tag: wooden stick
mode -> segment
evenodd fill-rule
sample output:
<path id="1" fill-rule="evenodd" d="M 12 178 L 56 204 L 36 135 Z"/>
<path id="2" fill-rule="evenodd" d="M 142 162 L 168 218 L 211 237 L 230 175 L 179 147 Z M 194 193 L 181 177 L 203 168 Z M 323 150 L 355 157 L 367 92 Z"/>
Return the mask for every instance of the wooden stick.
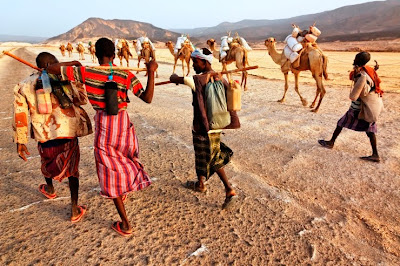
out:
<path id="1" fill-rule="evenodd" d="M 7 51 L 3 51 L 3 54 L 7 55 L 26 65 L 39 71 L 41 71 L 43 70 L 39 68 L 26 61 L 25 60 L 14 55 Z"/>
<path id="2" fill-rule="evenodd" d="M 113 66 L 112 69 L 115 70 L 122 70 L 139 71 L 147 71 L 147 69 L 145 68 L 126 67 L 117 67 Z M 109 70 L 110 68 L 110 66 L 87 66 L 91 68 L 104 69 Z"/>
<path id="3" fill-rule="evenodd" d="M 7 51 L 3 51 L 3 54 L 5 54 L 15 59 L 20 62 L 25 64 L 39 71 L 41 71 L 43 70 L 33 65 L 25 60 L 14 55 Z M 114 67 L 113 65 L 113 70 L 121 70 L 140 71 L 147 71 L 147 69 L 145 68 L 126 67 Z M 110 66 L 88 66 L 92 68 L 103 69 L 110 69 Z"/>
<path id="4" fill-rule="evenodd" d="M 220 75 L 233 73 L 256 69 L 259 67 L 257 66 L 251 66 L 247 67 L 244 67 L 246 68 L 232 70 L 216 72 L 211 74 L 212 75 Z M 161 82 L 155 83 L 155 86 L 163 85 L 168 84 L 173 82 L 170 81 L 165 81 Z M 206 74 L 200 74 L 203 75 L 208 75 Z"/>

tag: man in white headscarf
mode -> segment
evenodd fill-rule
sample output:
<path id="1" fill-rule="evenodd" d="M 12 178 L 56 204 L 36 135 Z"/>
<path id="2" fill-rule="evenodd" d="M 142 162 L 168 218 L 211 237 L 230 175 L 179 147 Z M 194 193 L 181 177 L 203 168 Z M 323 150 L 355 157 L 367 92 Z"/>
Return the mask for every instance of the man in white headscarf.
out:
<path id="1" fill-rule="evenodd" d="M 184 84 L 188 86 L 192 89 L 193 101 L 192 103 L 194 111 L 192 134 L 195 154 L 195 164 L 198 181 L 188 181 L 185 186 L 197 192 L 206 192 L 205 182 L 216 172 L 220 178 L 224 185 L 226 194 L 225 201 L 221 208 L 225 209 L 232 205 L 232 203 L 236 201 L 237 197 L 236 193 L 229 182 L 224 170 L 224 166 L 230 161 L 233 154 L 232 150 L 220 140 L 222 130 L 210 130 L 205 105 L 205 89 L 208 82 L 209 74 L 215 73 L 211 66 L 213 55 L 206 47 L 202 49 L 196 49 L 191 55 L 193 63 L 193 67 L 197 75 L 190 77 L 180 77 L 175 74 L 170 76 L 170 81 L 177 84 Z M 231 124 L 226 128 L 240 128 L 240 123 L 237 114 L 233 111 L 231 114 Z M 229 88 L 226 80 L 222 79 L 225 89 Z M 219 80 L 218 75 L 213 78 Z"/>

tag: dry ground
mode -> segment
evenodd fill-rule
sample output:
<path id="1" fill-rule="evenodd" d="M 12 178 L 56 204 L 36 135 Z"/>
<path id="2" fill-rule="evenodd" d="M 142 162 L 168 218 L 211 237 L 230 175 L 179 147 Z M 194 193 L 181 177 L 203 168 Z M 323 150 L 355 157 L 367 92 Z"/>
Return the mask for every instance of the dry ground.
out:
<path id="1" fill-rule="evenodd" d="M 337 121 L 349 107 L 348 88 L 340 83 L 346 76 L 354 54 L 330 53 L 344 64 L 335 67 L 332 59 L 329 66 L 336 81 L 325 82 L 327 93 L 318 114 L 311 113 L 308 108 L 302 106 L 291 84 L 286 103 L 281 104 L 276 102 L 282 95 L 283 84 L 279 70 L 262 51 L 254 51 L 262 59 L 252 58 L 250 64 L 256 63 L 270 71 L 256 75 L 270 78 L 249 77 L 249 90 L 242 97 L 241 130 L 227 131 L 222 140 L 235 152 L 232 162 L 225 168 L 240 197 L 237 207 L 227 212 L 220 209 L 224 197 L 222 184 L 215 175 L 208 184 L 209 192 L 204 195 L 189 191 L 182 186 L 187 180 L 195 180 L 194 159 L 190 128 L 192 115 L 191 94 L 187 87 L 171 85 L 157 87 L 153 103 L 148 105 L 132 96 L 128 111 L 137 131 L 141 150 L 141 160 L 155 182 L 150 188 L 130 195 L 126 207 L 134 228 L 134 236 L 125 240 L 109 228 L 118 217 L 112 201 L 100 198 L 93 153 L 93 135 L 80 139 L 81 153 L 80 203 L 88 206 L 88 212 L 82 221 L 74 225 L 69 222 L 69 190 L 66 182 L 55 184 L 58 196 L 56 200 L 45 200 L 36 188 L 43 182 L 39 168 L 40 163 L 35 142 L 31 140 L 28 147 L 32 153 L 30 160 L 25 163 L 17 156 L 11 133 L 13 86 L 33 71 L 6 56 L 0 58 L 1 99 L 0 104 L 0 144 L 0 176 L 1 210 L 0 263 L 4 265 L 37 264 L 75 265 L 79 264 L 190 265 L 305 265 L 400 265 L 400 146 L 399 93 L 386 93 L 384 99 L 386 109 L 379 122 L 378 147 L 383 161 L 379 164 L 367 163 L 357 158 L 371 153 L 368 139 L 365 134 L 344 130 L 333 150 L 320 148 L 316 140 L 330 137 Z M 159 50 L 159 81 L 167 80 L 172 71 L 172 57 L 167 50 Z M 14 52 L 32 63 L 38 51 L 49 50 L 61 58 L 57 49 L 45 47 L 28 47 Z M 301 91 L 310 102 L 316 89 L 313 84 L 301 84 Z M 389 73 L 380 70 L 384 86 L 390 82 Z M 88 112 L 93 116 L 93 110 L 87 105 Z M 83 64 L 89 64 L 90 60 L 88 56 Z M 138 77 L 145 82 L 141 72 Z M 131 60 L 133 66 L 137 60 Z"/>

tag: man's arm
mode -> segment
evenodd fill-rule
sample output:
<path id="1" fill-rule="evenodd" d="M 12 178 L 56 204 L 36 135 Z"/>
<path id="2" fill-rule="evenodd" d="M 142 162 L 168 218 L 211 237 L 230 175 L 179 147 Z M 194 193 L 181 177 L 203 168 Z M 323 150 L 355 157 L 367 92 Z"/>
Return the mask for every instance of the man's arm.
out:
<path id="1" fill-rule="evenodd" d="M 152 60 L 147 64 L 146 64 L 148 75 L 147 83 L 146 86 L 146 90 L 139 96 L 143 101 L 147 103 L 151 103 L 153 98 L 154 92 L 155 71 L 157 70 L 158 66 L 157 62 L 153 60 Z"/>
<path id="2" fill-rule="evenodd" d="M 178 75 L 174 74 L 173 73 L 170 77 L 170 80 L 171 82 L 177 84 L 175 85 L 183 84 L 187 85 L 189 87 L 194 91 L 195 91 L 195 85 L 193 77 L 179 77 Z"/>
<path id="3" fill-rule="evenodd" d="M 78 61 L 72 61 L 68 62 L 65 62 L 53 64 L 47 67 L 47 72 L 51 74 L 61 75 L 61 67 L 64 66 L 82 66 L 82 64 Z"/>
<path id="4" fill-rule="evenodd" d="M 359 98 L 362 91 L 363 90 L 366 83 L 366 77 L 365 75 L 361 75 L 357 80 L 354 85 L 353 89 L 351 91 L 349 96 L 350 100 L 354 101 L 358 99 Z"/>

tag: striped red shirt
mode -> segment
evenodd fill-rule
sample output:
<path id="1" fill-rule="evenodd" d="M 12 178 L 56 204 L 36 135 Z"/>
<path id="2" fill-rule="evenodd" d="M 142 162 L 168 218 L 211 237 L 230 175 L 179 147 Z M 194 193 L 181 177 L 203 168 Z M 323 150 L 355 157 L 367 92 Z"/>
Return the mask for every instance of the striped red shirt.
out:
<path id="1" fill-rule="evenodd" d="M 69 66 L 65 67 L 61 67 L 61 72 L 63 80 L 76 81 L 85 84 L 89 101 L 95 110 L 106 110 L 105 95 L 105 91 L 104 86 L 111 72 L 110 70 L 100 69 L 88 67 L 78 67 Z M 119 70 L 113 70 L 113 81 L 117 83 L 118 89 L 118 109 L 126 109 L 129 99 L 127 95 L 127 90 L 132 90 L 133 94 L 139 97 L 142 93 L 144 91 L 142 85 L 135 75 L 129 71 Z"/>

